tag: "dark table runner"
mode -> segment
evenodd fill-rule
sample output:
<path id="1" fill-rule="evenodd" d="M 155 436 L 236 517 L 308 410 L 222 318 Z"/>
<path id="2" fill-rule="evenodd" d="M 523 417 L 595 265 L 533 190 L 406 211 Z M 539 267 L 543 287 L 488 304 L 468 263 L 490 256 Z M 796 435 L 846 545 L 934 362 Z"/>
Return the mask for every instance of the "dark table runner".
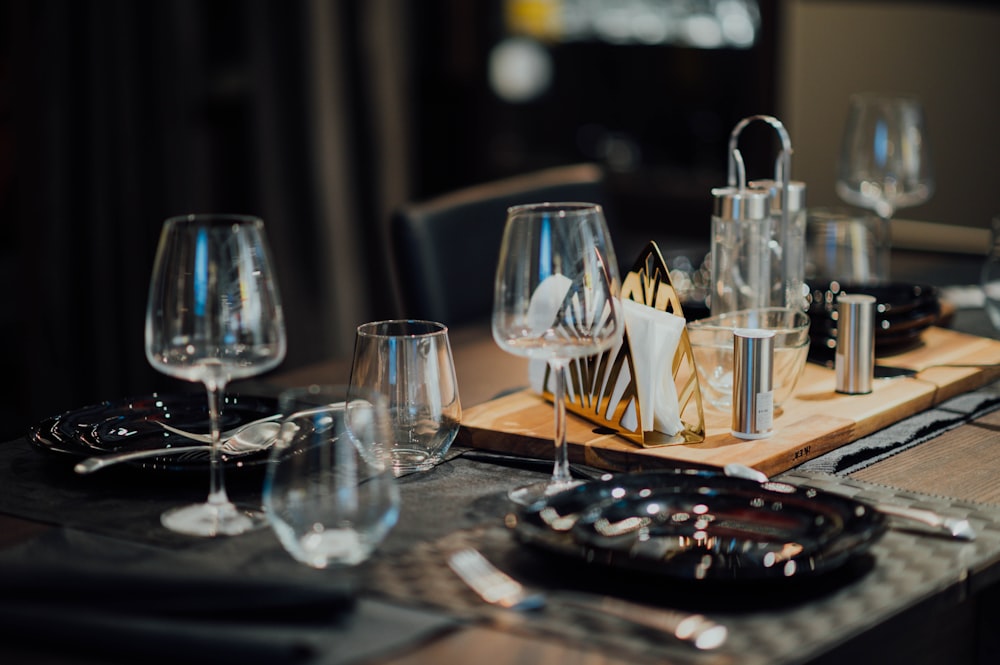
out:
<path id="1" fill-rule="evenodd" d="M 158 523 L 163 509 L 206 498 L 207 474 L 176 474 L 144 471 L 126 467 L 81 477 L 72 472 L 73 460 L 37 450 L 24 438 L 0 444 L 0 512 L 63 526 L 22 545 L 0 552 L 0 566 L 39 575 L 38 590 L 53 595 L 48 601 L 25 604 L 0 585 L 0 662 L 4 655 L 3 645 L 51 647 L 61 643 L 69 652 L 114 657 L 114 662 L 176 662 L 179 650 L 202 655 L 200 662 L 280 663 L 284 662 L 349 663 L 402 649 L 458 624 L 456 617 L 422 608 L 418 610 L 374 598 L 366 591 L 372 562 L 346 573 L 346 593 L 357 592 L 360 598 L 337 619 L 321 624 L 257 621 L 202 625 L 182 615 L 168 620 L 144 615 L 142 602 L 137 598 L 130 616 L 121 617 L 121 607 L 104 607 L 97 601 L 81 613 L 78 598 L 63 598 L 43 582 L 53 571 L 67 579 L 79 573 L 84 594 L 88 584 L 110 584 L 108 595 L 126 598 L 131 591 L 114 585 L 136 584 L 135 593 L 169 586 L 172 574 L 182 571 L 176 583 L 196 584 L 182 573 L 189 570 L 193 577 L 224 576 L 245 576 L 252 593 L 264 583 L 298 585 L 339 573 L 309 569 L 291 559 L 268 528 L 233 538 L 201 539 L 170 533 Z M 438 538 L 451 531 L 498 520 L 506 504 L 505 491 L 515 484 L 537 480 L 537 473 L 453 459 L 429 472 L 401 478 L 402 506 L 400 520 L 376 557 L 403 552 L 421 540 Z M 259 505 L 262 475 L 233 472 L 227 477 L 232 499 Z M 84 650 L 76 639 L 92 632 L 96 637 Z M 197 587 L 191 586 L 191 606 L 198 605 Z"/>

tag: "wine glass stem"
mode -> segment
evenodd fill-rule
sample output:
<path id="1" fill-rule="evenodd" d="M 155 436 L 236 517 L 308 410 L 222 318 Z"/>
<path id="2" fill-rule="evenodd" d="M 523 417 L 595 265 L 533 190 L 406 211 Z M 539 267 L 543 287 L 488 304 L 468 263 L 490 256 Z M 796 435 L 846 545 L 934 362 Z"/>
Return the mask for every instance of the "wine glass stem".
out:
<path id="1" fill-rule="evenodd" d="M 551 372 L 553 397 L 554 401 L 554 440 L 555 450 L 554 463 L 551 484 L 565 485 L 572 482 L 569 467 L 566 434 L 565 370 L 568 363 L 563 360 L 550 360 L 549 365 Z"/>
<path id="2" fill-rule="evenodd" d="M 876 251 L 876 258 L 875 275 L 877 281 L 886 282 L 891 281 L 891 275 L 890 256 L 892 244 L 891 227 L 891 220 L 894 212 L 891 208 L 884 210 L 878 211 L 879 223 Z"/>
<path id="3" fill-rule="evenodd" d="M 230 503 L 225 489 L 223 471 L 224 467 L 221 458 L 221 427 L 220 422 L 221 404 L 224 393 L 224 386 L 216 382 L 208 382 L 206 386 L 208 401 L 211 443 L 210 448 L 210 487 L 208 499 L 209 504 L 217 506 L 224 506 Z"/>

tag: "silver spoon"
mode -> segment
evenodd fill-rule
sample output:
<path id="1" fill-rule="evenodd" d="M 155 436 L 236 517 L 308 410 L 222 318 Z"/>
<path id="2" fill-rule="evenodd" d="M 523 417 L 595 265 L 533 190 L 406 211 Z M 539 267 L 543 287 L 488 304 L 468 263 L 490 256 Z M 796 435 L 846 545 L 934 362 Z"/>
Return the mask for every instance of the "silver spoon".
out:
<path id="1" fill-rule="evenodd" d="M 221 443 L 219 451 L 230 456 L 242 456 L 269 448 L 275 441 L 281 428 L 280 422 L 259 422 L 239 430 L 232 436 Z M 87 458 L 75 465 L 74 470 L 79 474 L 87 474 L 117 463 L 151 457 L 158 457 L 189 452 L 208 450 L 208 445 L 202 445 L 132 451 Z"/>

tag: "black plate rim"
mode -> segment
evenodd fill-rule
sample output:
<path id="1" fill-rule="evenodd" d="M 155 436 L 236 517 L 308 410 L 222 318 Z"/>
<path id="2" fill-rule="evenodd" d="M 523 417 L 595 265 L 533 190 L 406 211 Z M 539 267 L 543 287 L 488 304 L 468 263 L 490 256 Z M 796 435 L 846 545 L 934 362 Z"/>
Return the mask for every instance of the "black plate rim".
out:
<path id="1" fill-rule="evenodd" d="M 165 446 L 196 445 L 196 443 L 180 435 L 157 432 L 157 446 L 132 444 L 149 443 L 152 435 L 139 435 L 126 445 L 109 448 L 95 447 L 82 436 L 68 435 L 58 430 L 59 424 L 66 419 L 77 415 L 117 409 L 130 404 L 157 401 L 177 404 L 182 403 L 194 407 L 204 404 L 207 414 L 207 397 L 202 393 L 177 392 L 173 393 L 153 393 L 104 401 L 69 410 L 41 420 L 29 428 L 27 440 L 38 450 L 57 457 L 66 457 L 75 462 L 84 458 L 120 452 Z M 164 455 L 123 462 L 116 466 L 147 471 L 190 472 L 207 472 L 209 464 L 207 456 Z M 277 413 L 279 401 L 273 397 L 250 394 L 235 393 L 226 395 L 225 400 L 247 406 L 254 416 L 230 422 L 226 428 Z M 253 469 L 266 465 L 269 453 L 265 450 L 233 459 L 222 458 L 226 470 Z M 150 422 L 150 417 L 136 416 L 135 422 Z M 183 422 L 176 422 L 176 426 L 188 429 Z"/>

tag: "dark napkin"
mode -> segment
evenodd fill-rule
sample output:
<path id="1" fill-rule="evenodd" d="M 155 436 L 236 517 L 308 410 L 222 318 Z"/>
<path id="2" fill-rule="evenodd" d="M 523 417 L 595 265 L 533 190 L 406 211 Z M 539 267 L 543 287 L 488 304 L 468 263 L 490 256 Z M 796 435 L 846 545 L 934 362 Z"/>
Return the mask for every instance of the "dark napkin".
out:
<path id="1" fill-rule="evenodd" d="M 223 565 L 226 548 L 207 553 L 176 552 L 65 529 L 56 529 L 30 542 L 0 552 L 0 634 L 5 642 L 47 649 L 54 646 L 78 654 L 91 654 L 119 662 L 256 663 L 343 662 L 348 653 L 361 654 L 395 643 L 383 636 L 385 615 L 397 609 L 357 603 L 349 573 L 310 570 L 304 566 L 275 566 L 272 562 L 229 570 Z M 397 617 L 398 639 L 419 639 L 423 631 L 441 628 L 439 618 L 413 614 L 408 625 Z"/>

